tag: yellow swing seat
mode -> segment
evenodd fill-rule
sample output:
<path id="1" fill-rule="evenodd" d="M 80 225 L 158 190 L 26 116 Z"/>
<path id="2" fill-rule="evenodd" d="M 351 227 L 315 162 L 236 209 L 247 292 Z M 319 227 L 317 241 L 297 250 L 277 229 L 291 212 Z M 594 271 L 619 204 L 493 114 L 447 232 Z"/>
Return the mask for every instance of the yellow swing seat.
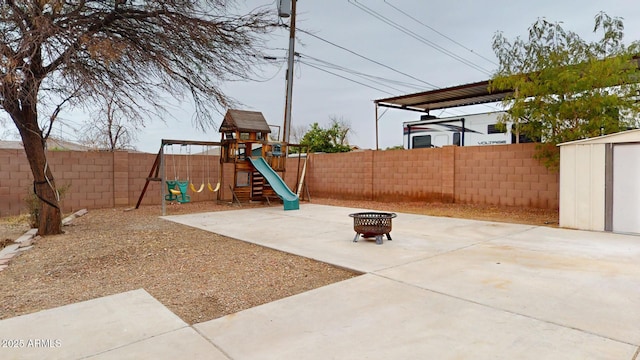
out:
<path id="1" fill-rule="evenodd" d="M 209 191 L 213 192 L 217 192 L 220 188 L 220 182 L 218 182 L 215 188 L 215 190 L 212 186 L 211 183 L 208 183 L 207 186 L 209 190 Z"/>
<path id="2" fill-rule="evenodd" d="M 191 192 L 192 191 L 198 193 L 202 192 L 204 188 L 204 184 L 203 182 L 197 190 L 192 182 L 190 185 Z"/>

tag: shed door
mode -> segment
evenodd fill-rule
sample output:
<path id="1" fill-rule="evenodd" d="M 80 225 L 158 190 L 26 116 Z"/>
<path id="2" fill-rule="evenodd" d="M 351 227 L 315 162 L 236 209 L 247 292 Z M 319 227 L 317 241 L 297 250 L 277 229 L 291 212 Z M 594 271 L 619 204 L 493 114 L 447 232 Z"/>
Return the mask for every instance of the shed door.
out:
<path id="1" fill-rule="evenodd" d="M 640 234 L 640 144 L 616 144 L 613 148 L 613 199 L 612 230 L 615 232 Z"/>

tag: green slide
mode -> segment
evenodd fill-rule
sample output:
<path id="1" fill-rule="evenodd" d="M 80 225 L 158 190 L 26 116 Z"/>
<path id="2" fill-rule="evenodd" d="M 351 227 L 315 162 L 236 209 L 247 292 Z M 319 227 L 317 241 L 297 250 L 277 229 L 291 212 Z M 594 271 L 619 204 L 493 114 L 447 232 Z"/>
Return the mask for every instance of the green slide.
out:
<path id="1" fill-rule="evenodd" d="M 284 206 L 284 210 L 299 210 L 299 199 L 297 195 L 289 189 L 283 180 L 268 164 L 261 156 L 260 158 L 254 159 L 250 158 L 251 162 L 257 171 L 261 173 L 265 178 L 279 197 L 283 200 Z"/>

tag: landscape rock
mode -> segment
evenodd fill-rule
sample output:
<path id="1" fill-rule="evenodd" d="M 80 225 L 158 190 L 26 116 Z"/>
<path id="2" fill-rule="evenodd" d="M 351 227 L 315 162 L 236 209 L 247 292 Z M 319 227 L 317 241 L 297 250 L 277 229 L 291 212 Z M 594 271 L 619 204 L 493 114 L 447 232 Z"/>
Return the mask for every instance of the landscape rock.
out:
<path id="1" fill-rule="evenodd" d="M 81 209 L 65 218 L 62 220 L 62 224 L 63 226 L 67 226 L 70 225 L 75 218 L 83 216 L 87 214 L 89 210 L 85 209 Z"/>
<path id="2" fill-rule="evenodd" d="M 14 241 L 17 243 L 22 243 L 26 241 L 31 240 L 37 233 L 38 228 L 32 228 L 26 232 L 16 240 Z"/>
<path id="3" fill-rule="evenodd" d="M 80 217 L 85 215 L 89 212 L 88 211 L 87 209 L 80 209 L 82 210 L 78 210 L 75 214 L 76 217 Z"/>
<path id="4" fill-rule="evenodd" d="M 12 244 L 5 247 L 5 248 L 0 251 L 0 259 L 5 258 L 11 258 L 15 255 L 15 251 L 21 246 L 18 244 Z"/>
<path id="5" fill-rule="evenodd" d="M 30 238 L 28 239 L 18 243 L 20 248 L 31 247 L 31 246 L 33 242 L 33 238 Z"/>

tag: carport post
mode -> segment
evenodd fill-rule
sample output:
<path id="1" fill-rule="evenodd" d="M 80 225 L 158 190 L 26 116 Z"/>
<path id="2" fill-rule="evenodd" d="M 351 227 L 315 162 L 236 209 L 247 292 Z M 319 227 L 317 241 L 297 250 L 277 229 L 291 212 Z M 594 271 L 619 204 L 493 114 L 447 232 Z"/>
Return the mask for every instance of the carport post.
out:
<path id="1" fill-rule="evenodd" d="M 376 150 L 379 150 L 378 135 L 378 103 L 376 102 L 374 102 L 375 106 L 375 125 L 376 143 Z"/>

